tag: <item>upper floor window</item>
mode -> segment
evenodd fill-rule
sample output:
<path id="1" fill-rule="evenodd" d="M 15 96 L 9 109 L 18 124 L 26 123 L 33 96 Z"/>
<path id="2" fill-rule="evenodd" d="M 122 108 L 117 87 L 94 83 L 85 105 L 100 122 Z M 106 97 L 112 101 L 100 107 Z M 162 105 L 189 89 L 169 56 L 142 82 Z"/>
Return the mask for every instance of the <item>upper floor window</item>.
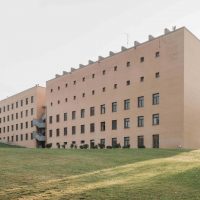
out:
<path id="1" fill-rule="evenodd" d="M 113 102 L 112 105 L 112 112 L 117 112 L 117 102 Z"/>
<path id="2" fill-rule="evenodd" d="M 105 92 L 106 90 L 106 88 L 104 86 L 102 89 L 102 92 Z"/>
<path id="3" fill-rule="evenodd" d="M 95 94 L 95 90 L 92 90 L 92 95 L 94 95 Z"/>
<path id="4" fill-rule="evenodd" d="M 159 78 L 160 77 L 160 73 L 158 72 L 155 73 L 155 78 Z"/>
<path id="5" fill-rule="evenodd" d="M 114 66 L 114 71 L 117 71 L 117 66 Z"/>
<path id="6" fill-rule="evenodd" d="M 85 77 L 84 78 L 83 76 L 82 81 L 85 82 Z"/>
<path id="7" fill-rule="evenodd" d="M 58 86 L 58 90 L 60 90 L 60 86 Z"/>
<path id="8" fill-rule="evenodd" d="M 144 62 L 144 57 L 141 57 L 140 60 L 141 63 Z"/>
<path id="9" fill-rule="evenodd" d="M 124 121 L 124 128 L 126 129 L 130 128 L 130 118 L 125 118 Z"/>
<path id="10" fill-rule="evenodd" d="M 127 68 L 128 67 L 130 66 L 130 62 L 129 60 L 126 64 Z"/>
<path id="11" fill-rule="evenodd" d="M 114 89 L 117 89 L 117 84 L 114 84 Z"/>
<path id="12" fill-rule="evenodd" d="M 85 97 L 85 93 L 82 93 L 82 97 L 84 98 Z"/>
<path id="13" fill-rule="evenodd" d="M 117 120 L 112 120 L 112 130 L 117 130 Z"/>
<path id="14" fill-rule="evenodd" d="M 56 116 L 56 122 L 59 122 L 60 120 L 60 115 L 58 113 Z"/>
<path id="15" fill-rule="evenodd" d="M 21 108 L 23 105 L 23 100 L 21 100 Z"/>
<path id="16" fill-rule="evenodd" d="M 76 119 L 76 111 L 72 111 L 72 120 Z"/>
<path id="17" fill-rule="evenodd" d="M 129 86 L 130 84 L 130 80 L 128 80 L 127 82 L 126 80 L 126 85 Z"/>
<path id="18" fill-rule="evenodd" d="M 106 110 L 105 104 L 104 104 L 100 106 L 100 112 L 101 114 L 105 114 Z"/>
<path id="19" fill-rule="evenodd" d="M 81 125 L 81 134 L 84 134 L 85 132 L 85 125 Z"/>
<path id="20" fill-rule="evenodd" d="M 28 105 L 28 98 L 26 98 L 26 105 Z"/>
<path id="21" fill-rule="evenodd" d="M 95 132 L 95 125 L 96 124 L 92 123 L 90 125 L 90 132 Z"/>
<path id="22" fill-rule="evenodd" d="M 84 118 L 85 116 L 85 109 L 81 109 L 81 118 Z"/>
<path id="23" fill-rule="evenodd" d="M 106 129 L 105 121 L 103 122 L 101 122 L 100 125 L 100 129 L 101 131 L 105 131 Z"/>
<path id="24" fill-rule="evenodd" d="M 72 135 L 75 135 L 76 133 L 76 126 L 72 126 Z"/>
<path id="25" fill-rule="evenodd" d="M 73 84 L 76 85 L 76 81 L 74 81 Z"/>
<path id="26" fill-rule="evenodd" d="M 95 78 L 95 74 L 92 74 L 92 78 Z"/>
<path id="27" fill-rule="evenodd" d="M 68 87 L 68 83 L 66 83 L 65 85 L 66 89 Z"/>
<path id="28" fill-rule="evenodd" d="M 144 82 L 144 77 L 140 77 L 140 82 Z"/>
<path id="29" fill-rule="evenodd" d="M 124 100 L 124 110 L 129 110 L 130 108 L 130 99 L 126 99 L 128 100 Z"/>
<path id="30" fill-rule="evenodd" d="M 139 107 L 144 107 L 144 96 L 140 96 L 142 97 L 138 97 L 138 107 L 141 108 Z"/>
<path id="31" fill-rule="evenodd" d="M 138 127 L 144 127 L 144 116 L 138 116 Z"/>
<path id="32" fill-rule="evenodd" d="M 34 103 L 34 96 L 31 96 L 31 103 Z"/>
<path id="33" fill-rule="evenodd" d="M 102 74 L 105 75 L 106 73 L 105 69 L 104 71 L 103 69 Z"/>
<path id="34" fill-rule="evenodd" d="M 155 54 L 156 59 L 157 58 L 160 57 L 160 52 L 158 50 Z"/>
<path id="35" fill-rule="evenodd" d="M 153 114 L 152 117 L 152 124 L 155 125 L 159 125 L 159 120 L 160 122 L 159 118 L 159 114 Z"/>
<path id="36" fill-rule="evenodd" d="M 64 121 L 67 121 L 67 113 L 64 113 Z"/>
<path id="37" fill-rule="evenodd" d="M 95 107 L 90 107 L 90 116 L 94 116 L 95 114 Z"/>
<path id="38" fill-rule="evenodd" d="M 159 100 L 160 96 L 159 93 L 156 93 L 152 95 L 152 104 L 154 105 L 158 105 L 159 104 Z"/>
<path id="39" fill-rule="evenodd" d="M 53 120 L 53 117 L 51 116 L 49 116 L 49 124 L 52 124 Z"/>
<path id="40" fill-rule="evenodd" d="M 53 90 L 53 89 L 50 90 L 52 94 Z"/>

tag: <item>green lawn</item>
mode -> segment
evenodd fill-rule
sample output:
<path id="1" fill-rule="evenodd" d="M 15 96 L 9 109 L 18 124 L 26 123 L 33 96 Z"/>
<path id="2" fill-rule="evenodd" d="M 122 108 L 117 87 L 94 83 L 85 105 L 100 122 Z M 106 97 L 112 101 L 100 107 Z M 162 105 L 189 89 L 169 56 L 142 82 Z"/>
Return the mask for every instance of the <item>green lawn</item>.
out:
<path id="1" fill-rule="evenodd" d="M 58 150 L 14 148 L 0 148 L 0 200 L 8 199 L 11 200 L 21 199 L 25 200 L 40 199 L 53 200 L 60 199 L 65 200 L 70 199 L 74 200 L 79 199 L 87 199 L 91 200 L 100 199 L 106 200 L 113 199 L 141 200 L 158 199 L 165 200 L 190 199 L 200 199 L 200 151 L 175 150 L 139 149 L 91 150 Z"/>

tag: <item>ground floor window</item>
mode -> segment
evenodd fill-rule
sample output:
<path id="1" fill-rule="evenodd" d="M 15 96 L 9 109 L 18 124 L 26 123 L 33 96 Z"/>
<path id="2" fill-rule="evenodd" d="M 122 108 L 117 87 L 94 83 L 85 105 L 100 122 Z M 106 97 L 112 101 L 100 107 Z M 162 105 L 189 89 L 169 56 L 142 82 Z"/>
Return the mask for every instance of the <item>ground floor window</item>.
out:
<path id="1" fill-rule="evenodd" d="M 144 144 L 144 136 L 138 136 L 138 148 L 144 148 L 145 147 Z"/>
<path id="2" fill-rule="evenodd" d="M 153 148 L 159 148 L 159 135 L 157 134 L 155 135 L 153 135 Z"/>
<path id="3" fill-rule="evenodd" d="M 112 147 L 116 147 L 117 143 L 117 138 L 112 138 Z"/>
<path id="4" fill-rule="evenodd" d="M 124 137 L 124 147 L 130 147 L 130 137 Z"/>
<path id="5" fill-rule="evenodd" d="M 95 141 L 94 140 L 90 140 L 90 148 L 94 148 L 95 144 Z"/>

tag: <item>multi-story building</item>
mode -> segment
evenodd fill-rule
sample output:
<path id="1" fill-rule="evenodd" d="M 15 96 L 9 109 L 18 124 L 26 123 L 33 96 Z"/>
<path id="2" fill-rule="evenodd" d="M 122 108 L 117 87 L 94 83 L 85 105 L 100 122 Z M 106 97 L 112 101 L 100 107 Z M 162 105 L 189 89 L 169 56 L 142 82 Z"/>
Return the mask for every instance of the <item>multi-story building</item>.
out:
<path id="1" fill-rule="evenodd" d="M 150 35 L 148 41 L 140 44 L 136 41 L 134 47 L 127 49 L 123 47 L 121 52 L 117 53 L 110 52 L 109 57 L 104 58 L 100 56 L 97 62 L 89 61 L 88 66 L 80 65 L 79 69 L 72 68 L 70 73 L 65 72 L 61 75 L 57 75 L 55 79 L 47 81 L 47 143 L 51 143 L 55 149 L 62 146 L 68 148 L 73 144 L 78 147 L 83 144 L 89 144 L 91 147 L 100 143 L 106 146 L 114 146 L 119 143 L 123 146 L 153 148 L 151 147 L 172 148 L 182 147 L 185 148 L 200 148 L 200 81 L 199 77 L 200 73 L 200 41 L 190 32 L 185 28 L 170 31 L 165 28 L 165 34 L 156 38 Z"/>
<path id="2" fill-rule="evenodd" d="M 44 120 L 46 119 L 42 116 L 45 114 L 46 90 L 46 89 L 37 85 L 36 86 L 27 90 L 5 99 L 0 102 L 0 141 L 31 148 L 45 146 L 45 125 Z"/>

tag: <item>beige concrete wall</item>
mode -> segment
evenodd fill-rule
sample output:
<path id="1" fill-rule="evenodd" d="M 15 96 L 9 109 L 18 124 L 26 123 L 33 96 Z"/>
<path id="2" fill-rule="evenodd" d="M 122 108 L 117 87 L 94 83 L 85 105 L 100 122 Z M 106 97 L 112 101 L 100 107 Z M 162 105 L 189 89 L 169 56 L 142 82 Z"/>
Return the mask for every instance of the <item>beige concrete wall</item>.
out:
<path id="1" fill-rule="evenodd" d="M 35 139 L 31 139 L 31 133 L 37 129 L 35 127 L 31 127 L 31 121 L 34 119 L 38 119 L 42 114 L 42 112 L 44 112 L 42 107 L 45 105 L 46 98 L 45 97 L 45 88 L 38 86 L 36 86 L 32 88 L 0 101 L 0 105 L 1 111 L 0 115 L 1 121 L 0 125 L 1 131 L 0 136 L 0 140 L 8 142 L 8 137 L 10 143 L 18 145 L 27 147 L 32 148 L 36 147 L 36 143 Z M 34 101 L 35 102 L 31 103 L 31 99 L 32 95 L 34 99 Z M 20 126 L 21 122 L 23 124 L 23 128 L 22 130 Z M 7 118 L 5 122 L 3 122 L 3 117 Z M 27 121 L 28 123 L 28 127 L 27 129 L 25 125 Z M 26 106 L 26 98 L 28 98 L 28 103 Z M 4 105 L 6 108 L 5 113 L 3 110 Z M 23 100 L 23 106 L 21 106 L 21 100 Z M 18 108 L 16 108 L 16 102 L 18 102 Z M 31 109 L 33 109 L 33 115 L 31 115 Z M 26 116 L 26 110 L 28 110 L 28 116 Z M 18 119 L 16 119 L 16 113 L 18 113 Z M 16 130 L 16 124 L 18 124 L 18 130 Z M 28 134 L 28 140 L 26 140 L 26 134 Z M 16 135 L 18 135 L 18 141 L 16 141 Z M 21 141 L 21 135 L 23 135 L 23 141 Z M 13 135 L 14 139 L 13 143 L 11 140 Z M 8 115 L 10 117 L 9 122 L 7 119 Z M 8 112 L 7 107 L 9 105 L 10 108 Z M 14 119 L 12 121 L 12 114 L 14 115 Z M 14 126 L 14 130 L 12 132 L 12 125 Z M 14 108 L 12 110 L 12 104 L 14 104 Z M 3 130 L 5 126 L 5 133 L 3 133 Z M 21 117 L 21 112 L 23 113 L 23 117 Z M 9 127 L 9 133 L 7 128 L 7 127 Z"/>
<path id="2" fill-rule="evenodd" d="M 184 101 L 184 147 L 187 148 L 200 148 L 200 81 L 199 77 L 200 73 L 200 41 L 190 32 L 186 29 L 185 28 L 184 36 L 185 34 L 184 47 Z"/>
<path id="3" fill-rule="evenodd" d="M 137 147 L 137 137 L 143 134 L 146 147 L 152 148 L 152 135 L 156 134 L 160 134 L 160 148 L 175 148 L 184 144 L 183 139 L 183 102 L 184 43 L 184 27 L 176 31 L 140 45 L 136 48 L 132 48 L 77 70 L 68 75 L 65 75 L 47 82 L 47 143 L 52 143 L 54 148 L 56 148 L 56 143 L 62 144 L 67 141 L 69 147 L 73 140 L 79 147 L 81 140 L 85 140 L 88 145 L 90 140 L 94 139 L 96 144 L 100 143 L 100 139 L 106 139 L 106 145 L 111 145 L 111 139 L 116 137 L 123 147 L 123 138 L 129 136 L 131 147 Z M 152 94 L 160 92 L 160 105 L 152 105 Z M 160 113 L 160 125 L 156 126 L 152 126 L 152 115 Z M 144 96 L 145 100 L 145 104 L 144 108 L 137 108 L 137 97 Z M 131 103 L 131 109 L 126 111 L 123 108 L 123 103 L 125 99 L 130 99 Z M 144 127 L 140 128 L 137 127 L 137 116 L 144 116 Z M 123 124 L 124 118 L 130 118 L 131 126 L 129 129 L 124 129 Z M 118 120 L 118 128 L 115 132 L 111 130 L 111 120 Z M 112 102 L 118 102 L 118 112 L 114 113 L 111 112 L 111 106 Z M 106 121 L 106 132 L 100 132 L 100 121 Z M 100 104 L 106 104 L 106 114 L 100 115 Z M 96 123 L 95 133 L 90 133 L 89 128 L 90 123 Z M 95 116 L 89 116 L 89 107 L 95 106 Z M 80 119 L 80 109 L 86 109 L 86 118 Z M 86 129 L 85 134 L 80 134 L 80 125 L 85 123 Z M 76 120 L 71 120 L 71 115 L 72 111 L 76 111 L 77 115 Z M 68 120 L 64 123 L 63 116 L 64 112 L 68 113 Z M 68 127 L 68 132 L 67 136 L 62 135 L 64 127 Z M 77 132 L 73 136 L 71 130 L 72 126 L 76 126 Z M 60 114 L 60 123 L 55 122 L 57 114 Z M 160 57 L 155 59 L 155 52 L 160 51 Z M 49 124 L 49 116 L 53 116 L 53 124 Z M 56 138 L 56 129 L 60 129 L 60 136 Z M 156 71 L 160 73 L 160 78 L 156 79 L 155 75 Z M 53 137 L 49 138 L 49 130 L 53 130 Z M 131 81 L 130 86 L 126 86 L 127 79 Z M 142 63 L 139 61 L 142 56 L 146 60 Z M 130 67 L 125 67 L 128 60 L 131 64 Z M 141 76 L 144 76 L 144 82 L 140 82 Z M 102 92 L 102 87 L 106 87 L 106 92 Z M 113 89 L 114 84 L 118 85 L 117 89 Z M 102 75 L 102 70 L 106 70 L 106 74 Z M 114 66 L 117 66 L 117 71 L 114 71 Z M 95 90 L 95 95 L 92 95 L 92 90 Z M 85 76 L 85 83 L 81 80 Z M 92 74 L 95 74 L 95 79 L 92 78 Z M 85 93 L 85 98 L 82 97 L 82 93 Z M 75 80 L 77 85 L 72 85 Z M 64 102 L 66 97 L 69 102 Z M 76 100 L 73 100 L 73 96 L 76 96 Z M 67 82 L 68 87 L 65 86 Z"/>

